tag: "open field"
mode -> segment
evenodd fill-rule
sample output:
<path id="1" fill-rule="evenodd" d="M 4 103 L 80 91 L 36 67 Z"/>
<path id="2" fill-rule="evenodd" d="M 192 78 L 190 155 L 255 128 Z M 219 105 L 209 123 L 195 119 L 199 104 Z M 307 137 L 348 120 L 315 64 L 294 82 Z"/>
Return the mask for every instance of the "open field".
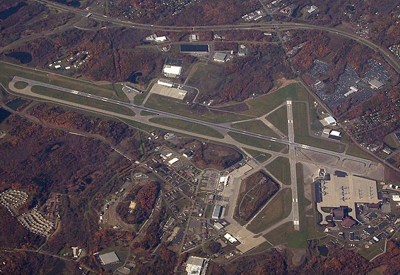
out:
<path id="1" fill-rule="evenodd" d="M 234 128 L 264 135 L 279 138 L 279 137 L 272 129 L 265 125 L 262 121 L 258 120 L 254 120 L 254 121 L 241 122 L 230 125 Z"/>
<path id="2" fill-rule="evenodd" d="M 307 112 L 307 107 L 305 103 L 300 103 L 296 102 L 293 104 L 294 122 L 295 141 L 303 144 L 308 145 L 341 153 L 345 151 L 345 145 L 338 142 L 335 142 L 320 138 L 313 137 L 309 135 L 308 121 Z"/>
<path id="3" fill-rule="evenodd" d="M 142 116 L 155 116 L 158 115 L 152 112 L 146 111 L 141 111 L 140 114 Z"/>
<path id="4" fill-rule="evenodd" d="M 189 109 L 187 104 L 165 97 L 157 95 L 151 95 L 147 101 L 145 105 L 146 107 L 158 110 L 185 116 L 198 119 L 215 123 L 221 123 L 237 121 L 247 119 L 248 117 L 231 113 L 221 113 L 223 112 L 215 113 L 205 108 L 203 113 L 197 113 L 194 111 Z"/>
<path id="5" fill-rule="evenodd" d="M 290 170 L 289 159 L 284 157 L 278 157 L 266 166 L 267 171 L 270 173 L 275 177 L 282 183 L 286 185 L 290 185 L 291 184 L 290 179 Z"/>
<path id="6" fill-rule="evenodd" d="M 21 81 L 19 81 L 14 84 L 15 88 L 19 89 L 23 89 L 27 87 L 28 85 L 28 83 Z"/>
<path id="7" fill-rule="evenodd" d="M 262 148 L 267 150 L 276 151 L 278 152 L 283 150 L 288 147 L 287 146 L 283 144 L 278 143 L 260 139 L 232 132 L 228 132 L 229 135 L 235 140 L 241 143 L 246 144 L 257 147 Z"/>
<path id="8" fill-rule="evenodd" d="M 8 84 L 14 76 L 18 76 L 62 87 L 76 90 L 88 93 L 110 98 L 123 101 L 125 102 L 129 102 L 128 98 L 124 94 L 118 84 L 113 85 L 109 85 L 103 86 L 97 85 L 88 81 L 83 81 L 59 75 L 52 73 L 47 73 L 40 71 L 19 66 L 6 63 L 0 62 L 0 73 L 2 76 L 1 82 L 6 88 Z"/>
<path id="9" fill-rule="evenodd" d="M 264 162 L 270 158 L 271 156 L 270 154 L 259 152 L 259 151 L 246 148 L 243 149 L 247 152 L 258 161 L 261 163 Z"/>
<path id="10" fill-rule="evenodd" d="M 261 116 L 269 112 L 284 102 L 287 98 L 291 98 L 294 101 L 302 101 L 307 100 L 307 92 L 299 83 L 293 83 L 275 91 L 248 101 L 246 103 L 249 107 L 248 111 L 243 112 L 243 114 L 256 116 L 257 117 Z"/>
<path id="11" fill-rule="evenodd" d="M 191 75 L 186 84 L 190 86 L 197 87 L 201 93 L 209 95 L 210 94 L 214 94 L 220 90 L 225 81 L 225 77 L 223 75 L 223 71 L 224 71 L 223 67 L 216 64 L 208 63 L 210 64 L 202 63 L 196 64 L 192 70 Z"/>
<path id="12" fill-rule="evenodd" d="M 287 110 L 286 106 L 282 106 L 282 107 L 278 109 L 266 117 L 267 121 L 268 120 L 280 130 L 283 134 L 288 135 Z"/>
<path id="13" fill-rule="evenodd" d="M 393 133 L 392 133 L 388 135 L 384 138 L 384 142 L 389 146 L 392 148 L 398 149 L 397 148 L 399 147 L 397 142 L 396 141 Z"/>
<path id="14" fill-rule="evenodd" d="M 378 242 L 372 245 L 369 245 L 369 249 L 364 247 L 358 250 L 358 253 L 363 257 L 368 260 L 370 260 L 376 256 L 384 251 L 385 241 L 383 239 Z"/>
<path id="15" fill-rule="evenodd" d="M 114 112 L 119 113 L 125 115 L 129 115 L 133 116 L 135 115 L 133 111 L 127 108 L 123 107 L 110 103 L 93 99 L 83 97 L 76 95 L 71 94 L 48 88 L 47 87 L 33 86 L 31 89 L 33 93 L 34 93 L 54 98 L 68 101 L 88 106 L 97 108 Z"/>
<path id="16" fill-rule="evenodd" d="M 178 119 L 170 118 L 151 118 L 150 121 L 158 124 L 183 130 L 198 134 L 205 135 L 217 138 L 223 138 L 223 135 L 217 131 L 207 126 L 202 125 L 194 123 L 183 121 Z"/>
<path id="17" fill-rule="evenodd" d="M 261 212 L 259 212 L 255 219 L 248 225 L 247 229 L 255 233 L 259 233 L 265 230 L 270 226 L 278 222 L 286 217 L 290 214 L 291 210 L 291 205 L 292 197 L 290 189 L 282 189 L 269 203 Z"/>

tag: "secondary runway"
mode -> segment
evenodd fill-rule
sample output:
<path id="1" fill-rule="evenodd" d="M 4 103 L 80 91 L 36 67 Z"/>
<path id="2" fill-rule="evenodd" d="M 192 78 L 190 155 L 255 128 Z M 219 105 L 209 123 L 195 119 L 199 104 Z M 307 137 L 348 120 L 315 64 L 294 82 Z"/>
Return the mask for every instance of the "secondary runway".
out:
<path id="1" fill-rule="evenodd" d="M 288 136 L 290 144 L 289 145 L 289 158 L 291 183 L 292 195 L 292 211 L 294 227 L 295 230 L 299 230 L 300 228 L 299 212 L 298 197 L 298 188 L 296 168 L 296 155 L 294 143 L 294 134 L 293 111 L 293 105 L 291 100 L 287 100 L 286 104 L 287 106 L 288 130 Z"/>

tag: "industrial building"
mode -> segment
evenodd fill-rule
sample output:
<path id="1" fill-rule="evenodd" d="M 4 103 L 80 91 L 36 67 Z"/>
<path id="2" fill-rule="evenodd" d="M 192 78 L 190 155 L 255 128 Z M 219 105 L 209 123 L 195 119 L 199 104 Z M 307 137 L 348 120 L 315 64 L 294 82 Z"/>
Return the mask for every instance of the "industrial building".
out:
<path id="1" fill-rule="evenodd" d="M 208 263 L 207 259 L 195 256 L 190 256 L 186 264 L 186 271 L 188 275 L 202 275 L 206 274 Z"/>
<path id="2" fill-rule="evenodd" d="M 164 76 L 174 78 L 176 78 L 180 76 L 182 72 L 182 67 L 178 66 L 166 65 L 165 67 L 164 65 L 163 72 Z"/>
<path id="3" fill-rule="evenodd" d="M 336 125 L 336 120 L 331 116 L 327 116 L 329 117 L 326 117 L 320 120 L 321 124 L 324 126 L 329 126 Z"/>
<path id="4" fill-rule="evenodd" d="M 180 47 L 180 51 L 183 53 L 188 53 L 192 54 L 205 55 L 209 53 L 209 45 L 207 44 L 182 44 Z"/>
<path id="5" fill-rule="evenodd" d="M 173 86 L 173 82 L 169 81 L 170 80 L 159 79 L 157 82 L 157 84 L 167 87 L 172 88 Z"/>
<path id="6" fill-rule="evenodd" d="M 116 253 L 114 252 L 108 252 L 110 253 L 106 253 L 98 256 L 100 260 L 102 265 L 106 265 L 119 262 L 120 261 Z"/>
<path id="7" fill-rule="evenodd" d="M 228 57 L 227 54 L 221 53 L 215 53 L 213 57 L 213 60 L 216 62 L 218 62 L 222 63 L 226 62 Z"/>
<path id="8" fill-rule="evenodd" d="M 216 205 L 214 208 L 212 215 L 212 219 L 220 219 L 222 212 L 223 207 L 220 205 Z"/>

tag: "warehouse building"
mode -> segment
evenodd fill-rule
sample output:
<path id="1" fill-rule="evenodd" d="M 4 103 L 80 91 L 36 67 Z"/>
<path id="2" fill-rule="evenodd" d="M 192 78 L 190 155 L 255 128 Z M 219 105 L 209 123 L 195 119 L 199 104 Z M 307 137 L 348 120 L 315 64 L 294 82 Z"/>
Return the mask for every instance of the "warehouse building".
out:
<path id="1" fill-rule="evenodd" d="M 214 208 L 212 215 L 212 219 L 220 219 L 222 212 L 223 207 L 219 205 L 216 205 Z"/>
<path id="2" fill-rule="evenodd" d="M 99 256 L 100 260 L 102 264 L 102 265 L 106 265 L 119 262 L 120 261 L 116 253 L 114 252 L 108 252 L 110 253 L 106 253 Z"/>
<path id="3" fill-rule="evenodd" d="M 186 271 L 188 275 L 202 275 L 206 274 L 208 263 L 207 259 L 195 256 L 190 256 L 186 264 Z"/>
<path id="4" fill-rule="evenodd" d="M 216 62 L 218 62 L 222 63 L 226 62 L 228 57 L 227 54 L 221 53 L 215 53 L 213 57 L 213 60 Z"/>

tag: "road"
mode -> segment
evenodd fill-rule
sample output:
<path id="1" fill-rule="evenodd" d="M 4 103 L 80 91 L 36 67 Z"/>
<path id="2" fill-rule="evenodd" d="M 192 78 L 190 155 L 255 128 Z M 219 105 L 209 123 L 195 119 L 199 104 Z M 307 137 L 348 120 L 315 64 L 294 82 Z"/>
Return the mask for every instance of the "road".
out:
<path id="1" fill-rule="evenodd" d="M 353 32 L 322 26 L 318 26 L 309 24 L 301 23 L 283 22 L 274 20 L 271 22 L 243 23 L 237 24 L 213 25 L 193 26 L 169 26 L 149 24 L 134 23 L 129 21 L 116 18 L 111 18 L 93 11 L 91 17 L 94 20 L 111 23 L 124 27 L 142 29 L 157 31 L 157 30 L 171 32 L 204 31 L 242 30 L 255 30 L 253 29 L 264 30 L 267 28 L 277 31 L 279 36 L 279 30 L 290 30 L 294 29 L 307 30 L 321 30 L 345 37 L 361 43 L 382 54 L 383 58 L 400 74 L 400 60 L 387 50 L 367 39 L 359 36 Z M 84 17 L 89 13 L 87 11 L 44 0 L 36 0 L 36 1 L 52 8 L 73 13 L 80 16 Z M 268 13 L 268 8 L 264 7 Z M 261 1 L 262 4 L 265 4 Z"/>
<path id="2" fill-rule="evenodd" d="M 300 223 L 299 218 L 298 194 L 297 176 L 296 171 L 296 149 L 294 145 L 294 134 L 293 111 L 293 103 L 291 100 L 287 100 L 287 107 L 288 129 L 288 136 L 290 144 L 289 145 L 289 153 L 290 175 L 291 180 L 292 200 L 292 213 L 294 228 L 295 230 L 299 230 Z"/>
<path id="3" fill-rule="evenodd" d="M 151 112 L 163 117 L 173 118 L 210 127 L 218 131 L 225 131 L 232 132 L 272 142 L 274 142 L 286 145 L 291 145 L 296 148 L 300 148 L 338 157 L 342 160 L 345 159 L 349 159 L 363 163 L 368 167 L 371 161 L 352 156 L 315 147 L 294 142 L 289 140 L 276 138 L 243 130 L 233 128 L 222 124 L 218 124 L 193 118 L 183 116 L 154 109 L 121 101 L 87 93 L 37 81 L 21 77 L 15 76 L 9 85 L 9 89 L 14 92 L 19 93 L 23 92 L 24 89 L 19 90 L 14 87 L 14 84 L 19 81 L 29 83 L 28 89 L 31 94 L 30 87 L 33 86 L 40 86 L 60 91 L 74 95 L 80 96 L 110 103 L 132 109 L 137 115 L 134 117 L 129 117 L 129 119 L 140 122 L 140 111 L 144 111 Z M 59 101 L 63 101 L 56 98 L 51 97 L 52 101 L 58 102 Z M 33 93 L 35 97 L 44 97 L 37 94 Z"/>

